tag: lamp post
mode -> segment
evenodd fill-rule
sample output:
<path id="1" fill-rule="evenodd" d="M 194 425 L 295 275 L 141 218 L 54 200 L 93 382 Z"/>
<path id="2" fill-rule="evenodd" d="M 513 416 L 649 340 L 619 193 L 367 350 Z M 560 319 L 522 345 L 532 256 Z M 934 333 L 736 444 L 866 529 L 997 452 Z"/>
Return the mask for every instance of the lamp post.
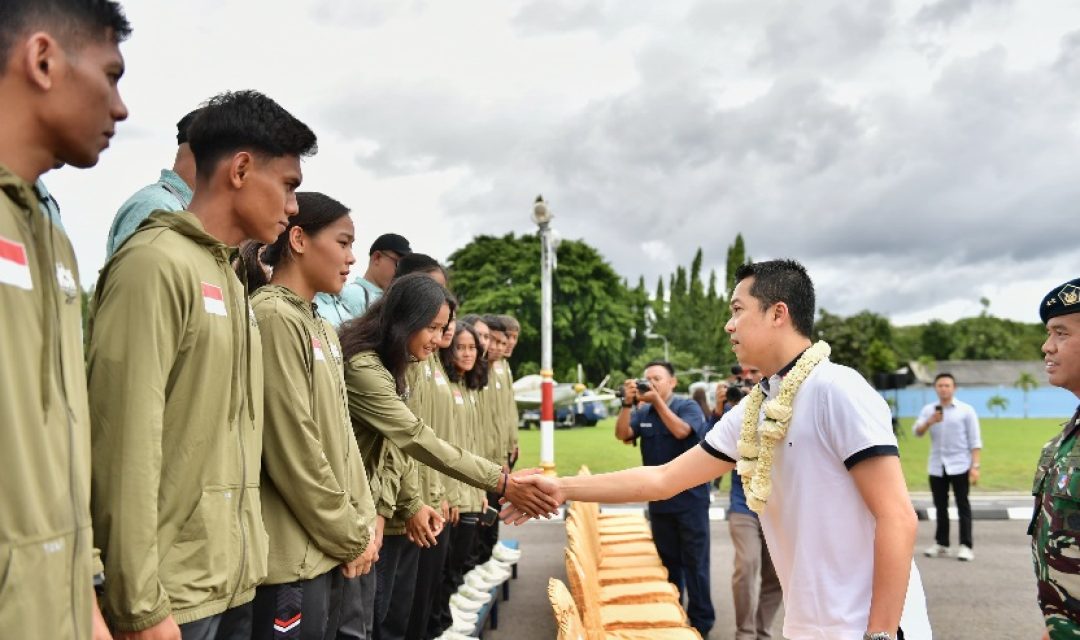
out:
<path id="1" fill-rule="evenodd" d="M 645 335 L 646 339 L 659 339 L 663 340 L 664 346 L 664 357 L 665 361 L 670 362 L 669 345 L 668 341 L 666 337 L 662 335 L 650 332 Z"/>
<path id="2" fill-rule="evenodd" d="M 541 383 L 541 404 L 540 427 L 541 432 L 540 465 L 546 475 L 555 475 L 554 450 L 554 417 L 552 351 L 552 275 L 554 260 L 550 223 L 552 215 L 542 197 L 538 195 L 533 208 L 532 219 L 538 225 L 541 248 L 541 359 L 540 367 Z"/>

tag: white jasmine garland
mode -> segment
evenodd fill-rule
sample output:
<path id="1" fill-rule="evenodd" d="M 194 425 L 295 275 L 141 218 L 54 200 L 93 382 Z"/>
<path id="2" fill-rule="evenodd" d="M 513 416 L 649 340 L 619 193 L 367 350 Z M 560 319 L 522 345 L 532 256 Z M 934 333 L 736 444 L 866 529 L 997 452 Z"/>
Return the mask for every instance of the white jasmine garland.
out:
<path id="1" fill-rule="evenodd" d="M 804 352 L 788 374 L 784 376 L 779 393 L 776 398 L 765 403 L 765 395 L 760 386 L 755 386 L 748 398 L 737 448 L 740 459 L 735 466 L 741 478 L 749 508 L 759 514 L 763 512 L 772 489 L 771 475 L 775 445 L 786 437 L 792 415 L 792 403 L 797 392 L 815 366 L 828 357 L 831 351 L 827 342 L 819 341 Z M 759 421 L 764 402 L 764 419 Z"/>

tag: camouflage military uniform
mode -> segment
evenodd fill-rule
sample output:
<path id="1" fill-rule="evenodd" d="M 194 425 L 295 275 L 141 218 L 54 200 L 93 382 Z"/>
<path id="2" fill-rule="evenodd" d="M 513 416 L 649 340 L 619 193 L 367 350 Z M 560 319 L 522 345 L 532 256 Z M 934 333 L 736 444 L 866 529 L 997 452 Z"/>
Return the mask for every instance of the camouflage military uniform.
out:
<path id="1" fill-rule="evenodd" d="M 1061 433 L 1043 447 L 1033 486 L 1035 510 L 1028 532 L 1032 537 L 1032 551 L 1037 582 L 1038 598 L 1051 639 L 1080 638 L 1080 536 L 1080 449 L 1075 446 L 1080 426 L 1080 408 Z"/>

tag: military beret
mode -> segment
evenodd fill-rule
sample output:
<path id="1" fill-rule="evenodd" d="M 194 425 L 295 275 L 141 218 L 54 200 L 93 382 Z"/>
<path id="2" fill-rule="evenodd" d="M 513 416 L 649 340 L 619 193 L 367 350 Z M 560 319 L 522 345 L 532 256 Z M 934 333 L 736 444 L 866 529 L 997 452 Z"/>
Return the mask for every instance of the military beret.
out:
<path id="1" fill-rule="evenodd" d="M 1080 278 L 1076 278 L 1052 289 L 1043 299 L 1040 305 L 1039 313 L 1044 324 L 1054 317 L 1076 313 L 1080 313 Z"/>

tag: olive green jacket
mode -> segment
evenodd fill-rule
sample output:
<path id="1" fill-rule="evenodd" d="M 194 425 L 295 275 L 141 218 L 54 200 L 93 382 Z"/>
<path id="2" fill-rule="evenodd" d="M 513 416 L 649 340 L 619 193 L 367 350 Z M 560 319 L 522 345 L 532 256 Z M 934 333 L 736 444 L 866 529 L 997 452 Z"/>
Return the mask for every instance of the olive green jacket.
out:
<path id="1" fill-rule="evenodd" d="M 437 356 L 433 355 L 419 364 L 422 373 L 417 386 L 423 385 L 425 389 L 424 400 L 414 413 L 434 430 L 440 438 L 453 443 L 453 401 L 447 377 Z M 447 497 L 448 484 L 456 481 L 445 476 L 429 466 L 421 464 L 419 468 L 419 478 L 421 493 L 425 503 L 437 509 Z"/>
<path id="2" fill-rule="evenodd" d="M 501 482 L 501 471 L 499 467 L 439 438 L 427 424 L 410 411 L 402 398 L 398 396 L 393 378 L 374 351 L 365 351 L 352 356 L 346 364 L 345 377 L 352 424 L 368 475 L 373 477 L 388 442 L 398 448 L 405 454 L 449 476 L 493 492 Z"/>
<path id="3" fill-rule="evenodd" d="M 503 359 L 493 365 L 493 375 L 497 377 L 496 391 L 500 404 L 499 414 L 500 418 L 500 433 L 505 451 L 505 459 L 511 457 L 518 444 L 519 415 L 513 389 L 513 377 L 509 362 Z"/>
<path id="4" fill-rule="evenodd" d="M 206 233 L 194 214 L 157 212 L 149 217 L 104 266 L 96 288 L 90 327 L 87 370 L 92 428 L 92 508 L 95 538 L 105 563 L 106 577 L 103 608 L 115 630 L 134 631 L 151 627 L 171 614 L 179 625 L 211 616 L 251 600 L 267 572 L 267 537 L 262 518 L 259 485 L 262 438 L 263 378 L 259 331 L 243 287 L 229 264 L 237 252 Z"/>
<path id="5" fill-rule="evenodd" d="M 461 381 L 450 383 L 450 387 L 453 405 L 454 443 L 465 449 L 478 454 L 482 452 L 481 414 L 480 391 L 467 388 Z M 460 485 L 454 504 L 462 513 L 473 513 L 481 511 L 485 497 L 484 490 L 464 485 Z"/>
<path id="6" fill-rule="evenodd" d="M 259 289 L 252 297 L 252 305 L 261 335 L 264 372 L 264 429 L 261 492 L 263 517 L 269 537 L 269 563 L 266 584 L 281 584 L 314 578 L 361 555 L 373 534 L 375 512 L 362 461 L 350 425 L 344 385 L 340 345 L 332 326 L 316 314 L 313 304 L 283 286 L 271 285 Z"/>
<path id="7" fill-rule="evenodd" d="M 0 165 L 0 487 L 4 488 L 0 505 L 0 637 L 65 639 L 90 637 L 93 564 L 89 501 L 90 489 L 90 429 L 85 382 L 79 280 L 75 257 L 68 238 L 40 209 L 33 187 Z"/>

